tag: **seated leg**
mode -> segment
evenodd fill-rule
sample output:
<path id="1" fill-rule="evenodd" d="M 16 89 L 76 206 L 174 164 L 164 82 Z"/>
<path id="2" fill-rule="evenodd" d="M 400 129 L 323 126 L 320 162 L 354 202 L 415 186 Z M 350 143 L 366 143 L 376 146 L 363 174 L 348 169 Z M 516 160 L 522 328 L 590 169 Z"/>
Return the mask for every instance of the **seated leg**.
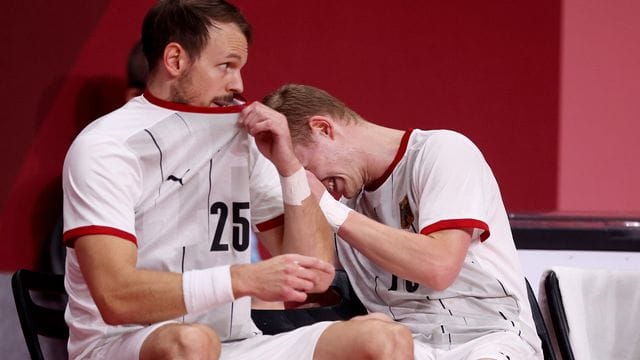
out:
<path id="1" fill-rule="evenodd" d="M 216 360 L 219 358 L 221 346 L 219 338 L 212 329 L 207 326 L 199 324 L 169 324 L 159 328 L 150 334 L 144 342 L 140 351 L 140 360 L 153 359 L 157 360 L 166 359 Z"/>
<path id="2" fill-rule="evenodd" d="M 408 328 L 380 314 L 372 314 L 356 317 L 348 321 L 338 322 L 328 327 L 320 337 L 315 349 L 314 360 L 356 359 L 414 359 L 413 350 L 413 338 Z"/>

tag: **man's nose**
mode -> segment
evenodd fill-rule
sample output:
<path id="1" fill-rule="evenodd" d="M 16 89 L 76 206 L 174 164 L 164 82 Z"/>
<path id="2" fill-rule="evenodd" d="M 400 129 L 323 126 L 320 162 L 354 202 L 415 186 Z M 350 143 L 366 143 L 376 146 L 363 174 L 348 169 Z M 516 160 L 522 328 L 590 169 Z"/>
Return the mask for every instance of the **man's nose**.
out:
<path id="1" fill-rule="evenodd" d="M 243 92 L 243 82 L 242 77 L 240 71 L 239 71 L 234 74 L 232 81 L 230 82 L 227 90 L 231 92 L 232 92 L 240 94 Z"/>

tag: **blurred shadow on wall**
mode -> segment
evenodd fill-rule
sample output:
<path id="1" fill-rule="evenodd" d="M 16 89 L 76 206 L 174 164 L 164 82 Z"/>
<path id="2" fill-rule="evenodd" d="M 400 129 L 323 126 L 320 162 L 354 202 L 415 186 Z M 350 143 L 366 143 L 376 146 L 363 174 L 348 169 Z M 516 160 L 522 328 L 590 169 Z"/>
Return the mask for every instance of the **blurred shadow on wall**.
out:
<path id="1" fill-rule="evenodd" d="M 127 87 L 126 81 L 122 78 L 110 77 L 97 77 L 86 79 L 79 91 L 76 100 L 75 115 L 76 133 L 74 137 L 85 127 L 94 120 L 122 106 L 125 102 L 125 91 Z"/>
<path id="2" fill-rule="evenodd" d="M 32 239 L 35 243 L 33 248 L 39 250 L 36 266 L 38 270 L 59 273 L 64 273 L 64 248 L 62 244 L 62 191 L 61 174 L 57 174 L 53 179 L 44 186 L 38 196 L 31 218 Z M 124 78 L 101 76 L 102 77 L 81 78 L 69 79 L 68 82 L 78 84 L 72 87 L 78 89 L 73 104 L 73 125 L 72 134 L 64 139 L 56 139 L 56 141 L 65 141 L 64 147 L 68 148 L 73 140 L 85 127 L 96 119 L 120 107 L 125 101 L 125 92 L 127 84 Z M 62 162 L 58 168 L 62 169 Z"/>
<path id="3" fill-rule="evenodd" d="M 130 49 L 126 65 L 126 81 L 120 77 L 107 76 L 69 79 L 69 99 L 74 99 L 73 103 L 68 105 L 68 113 L 74 113 L 73 125 L 71 130 L 67 129 L 68 137 L 61 141 L 65 152 L 79 132 L 96 119 L 118 108 L 134 97 L 142 94 L 146 85 L 148 74 L 148 65 L 142 50 L 142 45 L 140 41 L 136 41 Z M 37 203 L 46 204 L 38 207 L 34 214 L 33 229 L 39 233 L 32 237 L 43 244 L 37 244 L 36 249 L 40 249 L 38 261 L 38 268 L 56 273 L 64 273 L 64 261 L 66 250 L 62 243 L 62 198 L 61 175 L 62 163 L 60 163 L 55 178 L 48 184 L 40 195 Z M 40 221 L 47 222 L 39 224 Z"/>

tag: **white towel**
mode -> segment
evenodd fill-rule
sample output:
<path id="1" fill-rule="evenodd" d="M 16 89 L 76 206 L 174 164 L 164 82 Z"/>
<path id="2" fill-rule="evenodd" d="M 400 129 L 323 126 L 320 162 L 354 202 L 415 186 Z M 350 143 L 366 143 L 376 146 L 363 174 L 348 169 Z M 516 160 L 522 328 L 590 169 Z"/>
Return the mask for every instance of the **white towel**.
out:
<path id="1" fill-rule="evenodd" d="M 607 359 L 626 360 L 640 360 L 640 271 L 634 271 L 598 269 L 586 269 L 566 267 L 551 267 L 557 276 L 569 329 L 569 337 L 575 360 L 600 360 Z M 548 326 L 551 327 L 551 322 L 546 318 Z M 546 278 L 546 272 L 542 278 Z"/>

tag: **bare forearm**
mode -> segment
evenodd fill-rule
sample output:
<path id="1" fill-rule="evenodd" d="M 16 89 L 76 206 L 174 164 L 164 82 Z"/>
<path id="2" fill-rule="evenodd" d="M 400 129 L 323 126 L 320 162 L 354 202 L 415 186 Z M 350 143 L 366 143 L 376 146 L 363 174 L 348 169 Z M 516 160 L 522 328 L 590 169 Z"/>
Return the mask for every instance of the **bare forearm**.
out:
<path id="1" fill-rule="evenodd" d="M 413 234 L 389 227 L 374 221 L 356 212 L 350 212 L 348 218 L 340 228 L 338 234 L 351 245 L 380 267 L 407 280 L 418 281 L 425 277 L 425 273 L 431 272 L 440 266 L 431 258 L 436 258 L 434 249 L 430 249 L 427 245 L 427 240 L 424 235 Z M 432 253 L 427 255 L 425 251 Z"/>
<path id="2" fill-rule="evenodd" d="M 372 220 L 361 214 L 351 211 L 339 231 L 339 235 L 368 258 L 384 269 L 404 279 L 424 284 L 433 288 L 440 288 L 448 286 L 457 275 L 464 259 L 468 245 L 462 240 L 412 233 L 390 227 Z"/>
<path id="3" fill-rule="evenodd" d="M 92 290 L 92 294 L 99 307 L 105 322 L 112 324 L 147 324 L 172 319 L 186 314 L 182 288 L 182 274 L 165 272 L 160 272 L 138 269 L 115 276 L 105 283 L 101 289 Z"/>
<path id="4" fill-rule="evenodd" d="M 309 196 L 301 205 L 285 205 L 285 213 L 284 232 L 282 246 L 283 253 L 296 253 L 319 258 L 332 263 L 334 255 L 332 234 L 324 216 L 317 204 L 317 200 L 313 196 Z"/>
<path id="5" fill-rule="evenodd" d="M 179 317 L 187 313 L 203 313 L 242 296 L 256 296 L 268 301 L 304 301 L 307 292 L 326 289 L 334 277 L 333 266 L 316 258 L 293 254 L 275 257 L 257 264 L 241 264 L 228 267 L 222 266 L 190 271 L 182 274 L 137 270 L 128 276 L 127 284 L 121 282 L 120 291 L 105 291 L 109 298 L 100 299 L 101 311 L 106 321 L 111 324 L 154 323 Z"/>

